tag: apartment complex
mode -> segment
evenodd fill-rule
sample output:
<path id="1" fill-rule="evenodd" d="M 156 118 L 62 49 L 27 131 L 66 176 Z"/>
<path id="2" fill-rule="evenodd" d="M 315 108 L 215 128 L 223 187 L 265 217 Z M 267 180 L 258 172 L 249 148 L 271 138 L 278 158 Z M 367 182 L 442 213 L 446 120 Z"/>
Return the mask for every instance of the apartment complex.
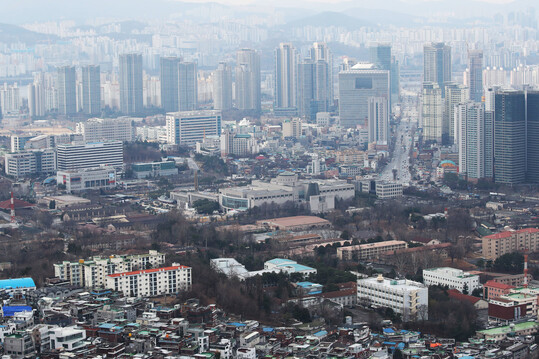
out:
<path id="1" fill-rule="evenodd" d="M 94 257 L 88 260 L 82 259 L 77 262 L 64 261 L 61 263 L 54 264 L 55 276 L 59 278 L 70 282 L 71 285 L 91 288 L 98 287 L 103 287 L 106 283 L 105 277 L 110 274 L 130 272 L 137 269 L 154 268 L 164 265 L 165 261 L 165 255 L 154 250 L 150 250 L 148 254 L 111 256 L 107 258 L 101 257 Z"/>
<path id="2" fill-rule="evenodd" d="M 387 241 L 374 243 L 370 243 L 337 248 L 337 258 L 341 260 L 366 260 L 376 258 L 380 255 L 387 252 L 403 249 L 407 248 L 407 243 L 403 241 L 393 240 Z"/>
<path id="3" fill-rule="evenodd" d="M 404 321 L 416 319 L 428 320 L 428 288 L 421 283 L 403 279 L 401 280 L 386 279 L 381 274 L 377 277 L 362 279 L 357 280 L 357 289 L 358 303 L 369 304 L 373 306 L 390 308 L 402 316 Z"/>
<path id="4" fill-rule="evenodd" d="M 115 168 L 111 166 L 103 166 L 99 167 L 58 171 L 56 176 L 57 180 L 57 184 L 61 184 L 65 185 L 68 192 L 79 192 L 87 190 L 93 190 L 114 188 L 116 186 L 117 174 Z"/>
<path id="5" fill-rule="evenodd" d="M 429 286 L 434 285 L 447 286 L 451 289 L 456 289 L 462 292 L 472 293 L 472 291 L 481 287 L 478 275 L 472 275 L 463 271 L 462 270 L 448 267 L 442 267 L 438 268 L 424 269 L 423 272 L 424 284 Z"/>
<path id="6" fill-rule="evenodd" d="M 127 296 L 134 297 L 146 297 L 177 293 L 180 291 L 185 291 L 190 289 L 192 282 L 191 267 L 174 264 L 168 267 L 149 269 L 110 274 L 106 278 L 106 288 L 122 292 Z"/>
<path id="7" fill-rule="evenodd" d="M 482 251 L 483 257 L 494 260 L 502 255 L 514 252 L 527 250 L 531 252 L 539 250 L 539 228 L 528 228 L 515 231 L 507 231 L 483 237 L 482 240 Z"/>

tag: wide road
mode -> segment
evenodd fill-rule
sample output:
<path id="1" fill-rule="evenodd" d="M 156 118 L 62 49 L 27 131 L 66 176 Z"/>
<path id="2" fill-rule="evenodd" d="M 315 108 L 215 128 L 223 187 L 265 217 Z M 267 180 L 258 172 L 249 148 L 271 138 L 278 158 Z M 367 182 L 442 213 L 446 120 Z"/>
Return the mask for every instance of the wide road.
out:
<path id="1" fill-rule="evenodd" d="M 380 175 L 380 178 L 386 181 L 394 181 L 393 169 L 397 170 L 397 178 L 394 180 L 404 185 L 408 185 L 411 180 L 411 174 L 409 170 L 410 161 L 409 157 L 409 153 L 412 139 L 410 133 L 411 129 L 411 125 L 407 118 L 403 118 L 400 122 L 397 128 L 397 131 L 394 135 L 396 139 L 395 147 L 390 161 Z"/>

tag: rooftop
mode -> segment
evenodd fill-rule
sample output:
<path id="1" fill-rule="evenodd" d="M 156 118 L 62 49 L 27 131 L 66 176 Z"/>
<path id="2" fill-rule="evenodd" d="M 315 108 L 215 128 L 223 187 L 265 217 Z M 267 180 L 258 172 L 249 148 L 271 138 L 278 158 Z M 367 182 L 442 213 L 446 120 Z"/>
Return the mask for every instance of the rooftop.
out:
<path id="1" fill-rule="evenodd" d="M 498 281 L 493 280 L 489 280 L 483 285 L 486 287 L 491 287 L 500 289 L 505 290 L 515 288 L 514 286 L 509 285 L 497 282 Z"/>
<path id="2" fill-rule="evenodd" d="M 484 335 L 496 335 L 513 332 L 521 331 L 529 329 L 538 328 L 539 324 L 535 322 L 522 322 L 524 323 L 520 323 L 514 324 L 514 331 L 509 325 L 495 328 L 478 331 L 478 333 L 480 333 Z"/>
<path id="3" fill-rule="evenodd" d="M 117 273 L 108 275 L 108 277 L 112 277 L 113 278 L 117 277 L 128 276 L 144 274 L 158 272 L 168 271 L 180 269 L 191 268 L 187 266 L 179 265 L 181 266 L 174 266 L 158 268 L 153 269 L 141 270 L 134 271 L 121 273 Z"/>
<path id="4" fill-rule="evenodd" d="M 515 231 L 506 231 L 498 233 L 484 237 L 484 238 L 491 239 L 496 239 L 509 238 L 513 235 L 515 234 L 528 233 L 530 234 L 539 232 L 539 228 L 525 228 L 527 229 L 523 229 Z"/>
<path id="5" fill-rule="evenodd" d="M 35 283 L 32 278 L 27 277 L 25 278 L 20 278 L 8 279 L 0 280 L 0 289 L 10 289 L 25 288 L 29 288 L 36 287 Z"/>

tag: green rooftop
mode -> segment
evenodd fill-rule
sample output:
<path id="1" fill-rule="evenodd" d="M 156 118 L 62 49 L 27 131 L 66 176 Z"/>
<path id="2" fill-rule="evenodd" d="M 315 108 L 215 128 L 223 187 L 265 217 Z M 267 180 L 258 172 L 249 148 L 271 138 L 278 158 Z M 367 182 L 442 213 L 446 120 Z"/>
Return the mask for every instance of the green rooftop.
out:
<path id="1" fill-rule="evenodd" d="M 509 333 L 513 331 L 510 325 L 507 326 L 505 326 L 489 329 L 478 331 L 478 333 L 489 336 L 493 335 L 497 335 L 507 333 Z M 524 323 L 519 323 L 514 325 L 514 331 L 516 332 L 530 329 L 537 328 L 539 325 L 537 322 L 522 322 Z"/>

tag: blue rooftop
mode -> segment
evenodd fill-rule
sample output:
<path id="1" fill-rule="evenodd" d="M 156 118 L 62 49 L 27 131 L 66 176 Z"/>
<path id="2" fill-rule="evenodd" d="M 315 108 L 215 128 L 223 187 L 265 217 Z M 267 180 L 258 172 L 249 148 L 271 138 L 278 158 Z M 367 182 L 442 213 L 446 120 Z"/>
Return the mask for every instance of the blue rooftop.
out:
<path id="1" fill-rule="evenodd" d="M 385 333 L 395 333 L 395 331 L 391 328 L 384 328 L 383 331 Z"/>
<path id="2" fill-rule="evenodd" d="M 32 278 L 27 277 L 25 278 L 19 278 L 0 280 L 0 289 L 9 289 L 30 288 L 34 288 L 36 287 L 35 283 Z"/>
<path id="3" fill-rule="evenodd" d="M 322 337 L 328 334 L 328 332 L 324 330 L 320 331 L 316 333 L 314 333 L 314 336 L 318 337 Z"/>
<path id="4" fill-rule="evenodd" d="M 99 328 L 104 329 L 111 329 L 115 327 L 115 324 L 111 323 L 104 323 L 100 325 L 99 324 Z"/>
<path id="5" fill-rule="evenodd" d="M 276 259 L 273 259 L 266 262 L 277 265 L 291 264 L 295 264 L 296 262 L 289 259 L 278 258 L 274 258 Z"/>
<path id="6" fill-rule="evenodd" d="M 306 282 L 301 282 L 295 283 L 299 286 L 303 288 L 316 287 L 321 287 L 321 285 L 320 284 L 304 281 Z"/>
<path id="7" fill-rule="evenodd" d="M 274 330 L 274 328 L 266 327 L 264 329 L 263 327 L 263 332 L 273 332 Z"/>
<path id="8" fill-rule="evenodd" d="M 29 306 L 4 306 L 3 308 L 2 306 L 3 315 L 6 317 L 13 317 L 16 313 L 28 311 L 32 311 L 32 308 Z"/>
<path id="9" fill-rule="evenodd" d="M 238 327 L 246 326 L 247 325 L 243 323 L 233 322 L 228 324 Z"/>

